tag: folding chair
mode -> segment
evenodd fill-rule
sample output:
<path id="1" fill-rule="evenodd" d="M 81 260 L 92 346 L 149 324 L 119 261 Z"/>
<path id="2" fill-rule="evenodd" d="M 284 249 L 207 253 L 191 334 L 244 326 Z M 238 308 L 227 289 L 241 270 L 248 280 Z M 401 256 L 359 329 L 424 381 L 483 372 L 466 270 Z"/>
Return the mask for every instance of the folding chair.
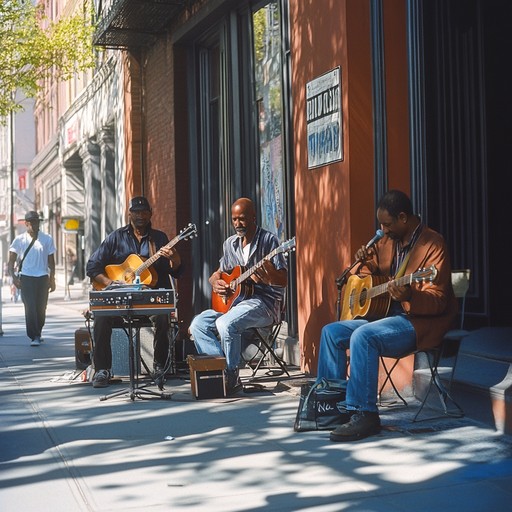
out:
<path id="1" fill-rule="evenodd" d="M 469 269 L 452 270 L 452 284 L 455 296 L 460 300 L 460 327 L 449 331 L 445 334 L 440 345 L 434 349 L 413 351 L 395 359 L 391 367 L 387 367 L 384 357 L 380 358 L 386 376 L 379 390 L 379 404 L 384 405 L 382 401 L 382 392 L 385 386 L 389 382 L 398 398 L 407 406 L 407 401 L 401 396 L 392 379 L 392 373 L 401 359 L 411 354 L 418 355 L 423 354 L 428 364 L 429 381 L 425 395 L 422 399 L 420 407 L 413 419 L 413 422 L 418 421 L 418 417 L 426 404 L 432 388 L 436 389 L 444 414 L 453 417 L 460 417 L 464 416 L 463 410 L 450 395 L 450 391 L 456 366 L 461 340 L 470 333 L 464 329 L 465 306 L 467 293 L 469 286 L 471 273 Z M 443 385 L 439 372 L 439 362 L 445 358 L 453 358 L 454 360 L 451 367 L 447 385 Z M 449 399 L 454 406 L 455 410 L 449 411 L 448 406 Z"/>
<path id="2" fill-rule="evenodd" d="M 247 365 L 251 366 L 251 363 L 257 361 L 254 367 L 250 378 L 254 378 L 257 372 L 261 369 L 265 369 L 274 376 L 285 374 L 290 376 L 283 359 L 276 352 L 277 338 L 282 326 L 282 321 L 265 328 L 252 328 L 247 330 L 246 340 L 248 340 L 251 346 L 255 348 L 256 352 L 247 355 L 248 349 L 242 351 L 242 358 Z"/>

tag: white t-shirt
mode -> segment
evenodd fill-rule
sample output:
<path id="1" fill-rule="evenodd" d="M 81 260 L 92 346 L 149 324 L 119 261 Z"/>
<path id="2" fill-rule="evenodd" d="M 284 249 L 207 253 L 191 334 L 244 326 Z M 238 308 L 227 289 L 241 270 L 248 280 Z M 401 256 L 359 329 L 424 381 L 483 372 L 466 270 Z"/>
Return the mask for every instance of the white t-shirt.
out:
<path id="1" fill-rule="evenodd" d="M 249 258 L 251 246 L 251 244 L 247 244 L 242 250 L 244 265 L 248 265 L 247 264 Z"/>
<path id="2" fill-rule="evenodd" d="M 48 257 L 55 253 L 56 249 L 52 237 L 39 231 L 37 239 L 28 252 L 23 262 L 21 274 L 25 276 L 36 277 L 40 277 L 49 274 L 48 267 Z M 18 262 L 22 259 L 25 252 L 33 238 L 26 232 L 14 238 L 8 251 L 18 254 Z"/>

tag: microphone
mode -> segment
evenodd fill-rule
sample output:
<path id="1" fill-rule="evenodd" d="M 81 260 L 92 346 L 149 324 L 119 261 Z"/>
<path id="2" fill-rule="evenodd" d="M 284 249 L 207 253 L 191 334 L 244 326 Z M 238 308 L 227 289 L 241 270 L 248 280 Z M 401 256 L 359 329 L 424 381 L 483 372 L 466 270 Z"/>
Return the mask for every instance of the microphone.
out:
<path id="1" fill-rule="evenodd" d="M 357 264 L 361 262 L 361 259 L 356 259 L 349 267 L 345 269 L 341 276 L 336 279 L 336 283 L 340 288 L 346 281 L 347 277 L 349 273 Z M 365 247 L 368 251 L 377 241 L 384 237 L 384 233 L 382 229 L 378 229 L 375 234 L 373 238 L 367 243 Z"/>
<path id="2" fill-rule="evenodd" d="M 366 249 L 370 249 L 374 244 L 382 238 L 383 238 L 384 234 L 383 230 L 379 229 L 378 229 L 375 234 L 373 238 L 367 243 L 365 247 Z"/>

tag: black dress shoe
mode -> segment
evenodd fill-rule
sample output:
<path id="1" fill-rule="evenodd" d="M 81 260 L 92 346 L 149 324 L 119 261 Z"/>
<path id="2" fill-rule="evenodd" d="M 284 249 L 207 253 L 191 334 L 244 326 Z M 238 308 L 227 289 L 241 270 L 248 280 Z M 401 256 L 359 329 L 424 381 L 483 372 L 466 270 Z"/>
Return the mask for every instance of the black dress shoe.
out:
<path id="1" fill-rule="evenodd" d="M 364 411 L 358 411 L 352 415 L 347 423 L 337 426 L 330 434 L 330 440 L 334 442 L 343 442 L 360 440 L 372 435 L 378 434 L 381 429 L 381 425 L 379 415 L 377 412 Z"/>

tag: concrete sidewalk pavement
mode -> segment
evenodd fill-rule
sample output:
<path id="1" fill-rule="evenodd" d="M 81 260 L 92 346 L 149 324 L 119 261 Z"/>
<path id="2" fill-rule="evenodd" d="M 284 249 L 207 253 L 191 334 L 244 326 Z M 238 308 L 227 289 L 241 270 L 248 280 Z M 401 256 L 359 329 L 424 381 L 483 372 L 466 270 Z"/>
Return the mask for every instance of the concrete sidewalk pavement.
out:
<path id="1" fill-rule="evenodd" d="M 63 292 L 51 294 L 43 345 L 31 348 L 25 333 L 22 303 L 11 303 L 3 288 L 3 333 L 0 342 L 0 510 L 5 511 L 104 511 L 129 510 L 180 511 L 360 511 L 428 511 L 448 508 L 467 511 L 509 510 L 512 499 L 512 439 L 469 419 L 441 419 L 412 424 L 416 406 L 382 409 L 383 433 L 355 443 L 331 443 L 327 432 L 293 433 L 300 378 L 264 382 L 264 391 L 221 400 L 194 400 L 186 374 L 168 381 L 166 388 L 172 395 L 171 399 L 130 400 L 126 395 L 101 402 L 98 397 L 121 388 L 119 384 L 101 391 L 75 378 L 74 331 L 85 324 L 81 312 L 88 304 L 76 289 L 71 290 L 71 300 L 64 300 Z"/>

